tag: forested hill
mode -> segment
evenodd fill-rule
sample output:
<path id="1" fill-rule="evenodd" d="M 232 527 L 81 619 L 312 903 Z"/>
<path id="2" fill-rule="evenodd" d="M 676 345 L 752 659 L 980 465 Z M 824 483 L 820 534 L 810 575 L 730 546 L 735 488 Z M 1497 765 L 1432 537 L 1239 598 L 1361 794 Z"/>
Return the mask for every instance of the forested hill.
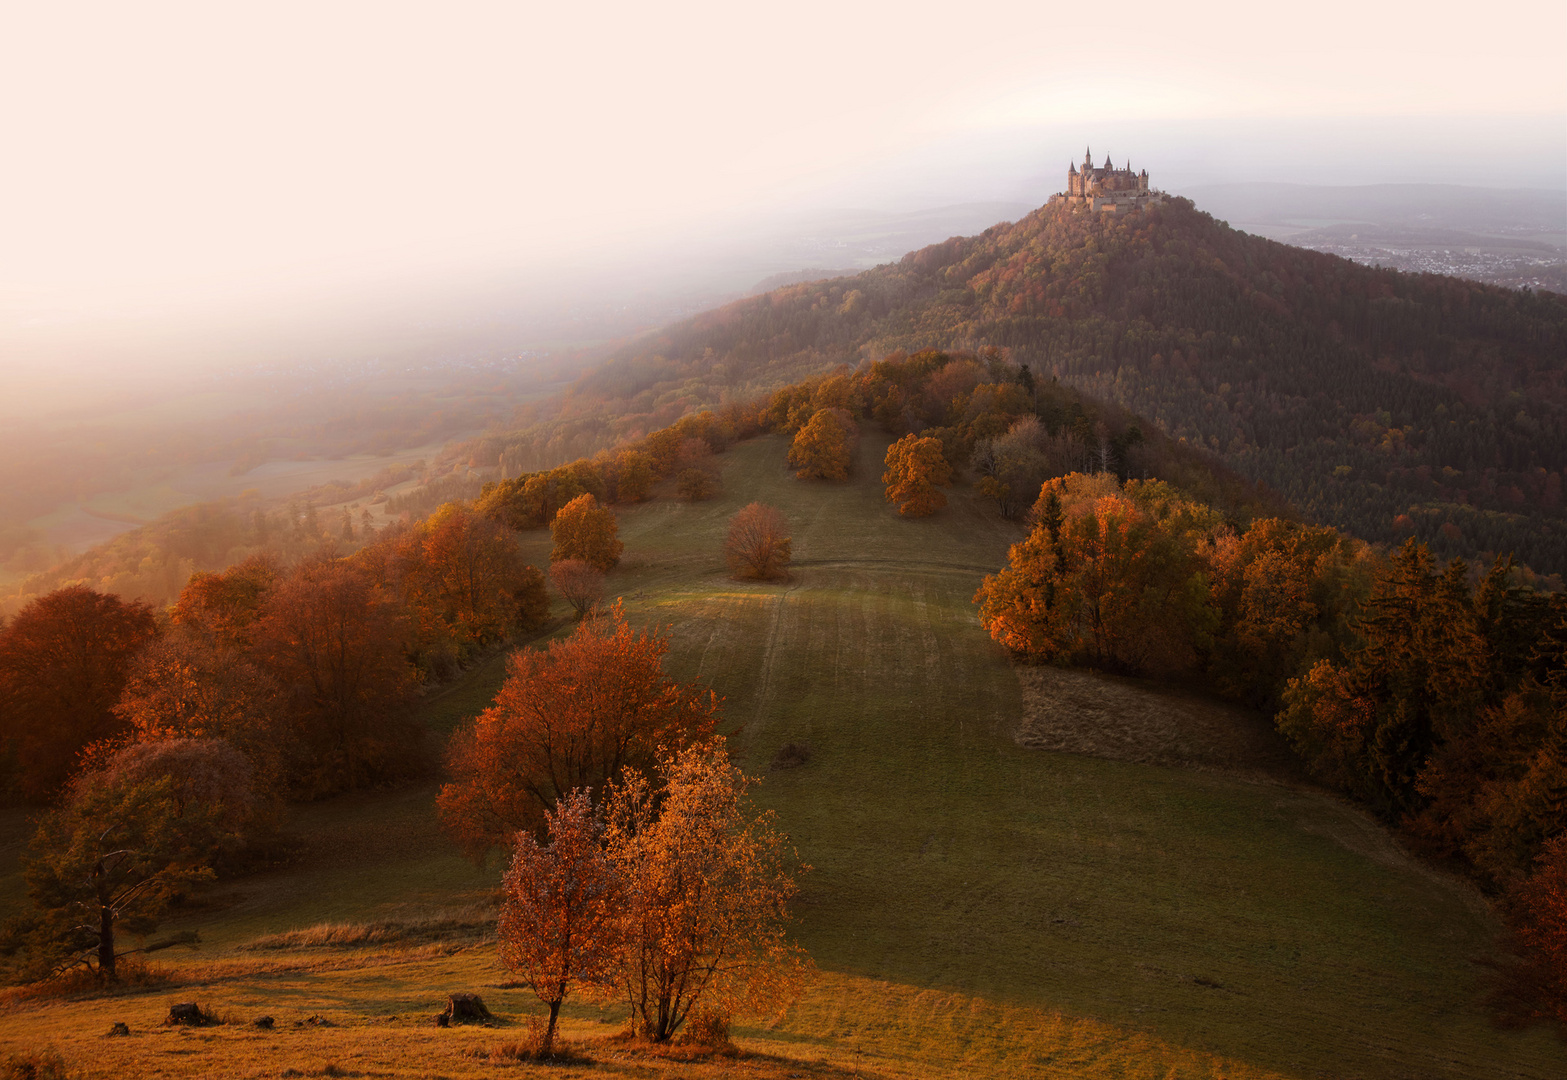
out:
<path id="1" fill-rule="evenodd" d="M 1238 470 L 1273 487 L 1310 515 L 1370 539 L 1392 541 L 1414 534 L 1448 557 L 1511 551 L 1541 572 L 1567 572 L 1567 511 L 1562 502 L 1562 469 L 1567 466 L 1567 297 L 1506 290 L 1456 279 L 1375 269 L 1238 232 L 1179 199 L 1120 221 L 1045 208 L 971 238 L 953 238 L 857 276 L 790 286 L 695 317 L 627 347 L 575 387 L 574 397 L 644 414 L 789 381 L 808 371 L 923 347 L 1006 346 L 1018 361 L 1157 421 L 1172 435 L 1214 449 Z"/>

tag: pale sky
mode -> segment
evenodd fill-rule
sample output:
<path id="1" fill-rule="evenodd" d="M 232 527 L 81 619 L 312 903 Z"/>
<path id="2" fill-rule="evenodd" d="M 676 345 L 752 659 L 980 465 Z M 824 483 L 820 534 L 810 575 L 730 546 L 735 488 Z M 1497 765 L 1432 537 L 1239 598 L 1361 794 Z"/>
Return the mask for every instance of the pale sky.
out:
<path id="1" fill-rule="evenodd" d="M 1049 139 L 1012 155 L 1051 176 L 1105 130 L 1137 144 L 1102 148 L 1154 171 L 1176 167 L 1180 146 L 1135 132 L 1236 129 L 1254 134 L 1256 153 L 1235 156 L 1256 177 L 1276 178 L 1285 161 L 1375 154 L 1383 134 L 1423 132 L 1420 154 L 1375 176 L 1538 187 L 1559 175 L 1567 112 L 1567 3 L 1521 0 L 1499 9 L 1447 1 L 1324 0 L 1308 3 L 1118 0 L 1114 3 L 979 2 L 607 3 L 189 3 L 2 0 L 0 21 L 0 345 L 127 319 L 178 319 L 198 311 L 313 303 L 497 267 L 547 267 L 806 206 L 902 194 L 903 203 L 994 195 L 971 176 L 1008 131 L 1049 131 Z M 938 147 L 990 147 L 928 171 L 967 179 L 919 184 L 916 176 Z M 1510 159 L 1460 168 L 1479 148 Z"/>

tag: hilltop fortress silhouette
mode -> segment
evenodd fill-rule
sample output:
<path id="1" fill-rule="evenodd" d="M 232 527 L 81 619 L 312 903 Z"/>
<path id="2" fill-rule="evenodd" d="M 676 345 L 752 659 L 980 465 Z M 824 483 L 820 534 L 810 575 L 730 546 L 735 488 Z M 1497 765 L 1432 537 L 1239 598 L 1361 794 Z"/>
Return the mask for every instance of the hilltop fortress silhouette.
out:
<path id="1" fill-rule="evenodd" d="M 1150 190 L 1147 170 L 1134 174 L 1128 162 L 1126 168 L 1116 169 L 1107 155 L 1104 166 L 1095 168 L 1090 148 L 1085 154 L 1081 170 L 1075 165 L 1069 165 L 1066 191 L 1051 196 L 1049 205 L 1083 206 L 1094 212 L 1114 214 L 1124 213 L 1164 201 L 1164 193 Z"/>

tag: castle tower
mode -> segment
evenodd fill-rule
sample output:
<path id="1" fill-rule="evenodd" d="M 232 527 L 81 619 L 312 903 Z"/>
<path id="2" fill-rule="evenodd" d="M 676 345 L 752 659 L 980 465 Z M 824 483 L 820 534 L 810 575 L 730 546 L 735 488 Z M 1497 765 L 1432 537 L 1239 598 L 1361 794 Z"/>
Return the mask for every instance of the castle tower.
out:
<path id="1" fill-rule="evenodd" d="M 1096 214 L 1117 215 L 1136 212 L 1147 206 L 1154 206 L 1166 200 L 1164 195 L 1151 189 L 1148 171 L 1134 172 L 1129 157 L 1122 168 L 1117 168 L 1107 153 L 1102 166 L 1095 166 L 1091 146 L 1085 148 L 1085 156 L 1081 165 L 1069 163 L 1066 191 L 1051 197 L 1050 203 L 1084 208 Z"/>

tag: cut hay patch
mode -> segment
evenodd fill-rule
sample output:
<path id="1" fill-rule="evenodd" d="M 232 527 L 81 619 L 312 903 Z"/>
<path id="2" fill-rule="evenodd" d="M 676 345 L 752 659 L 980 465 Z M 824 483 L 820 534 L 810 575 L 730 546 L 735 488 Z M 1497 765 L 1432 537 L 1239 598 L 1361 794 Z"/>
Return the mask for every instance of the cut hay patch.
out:
<path id="1" fill-rule="evenodd" d="M 1023 717 L 1015 732 L 1016 742 L 1028 748 L 1088 755 L 1131 762 L 1233 772 L 1259 779 L 1300 780 L 1300 767 L 1288 747 L 1264 716 L 1249 710 L 1170 689 L 1154 689 L 1133 680 L 1082 670 L 1021 666 L 1016 669 L 1023 691 Z"/>

